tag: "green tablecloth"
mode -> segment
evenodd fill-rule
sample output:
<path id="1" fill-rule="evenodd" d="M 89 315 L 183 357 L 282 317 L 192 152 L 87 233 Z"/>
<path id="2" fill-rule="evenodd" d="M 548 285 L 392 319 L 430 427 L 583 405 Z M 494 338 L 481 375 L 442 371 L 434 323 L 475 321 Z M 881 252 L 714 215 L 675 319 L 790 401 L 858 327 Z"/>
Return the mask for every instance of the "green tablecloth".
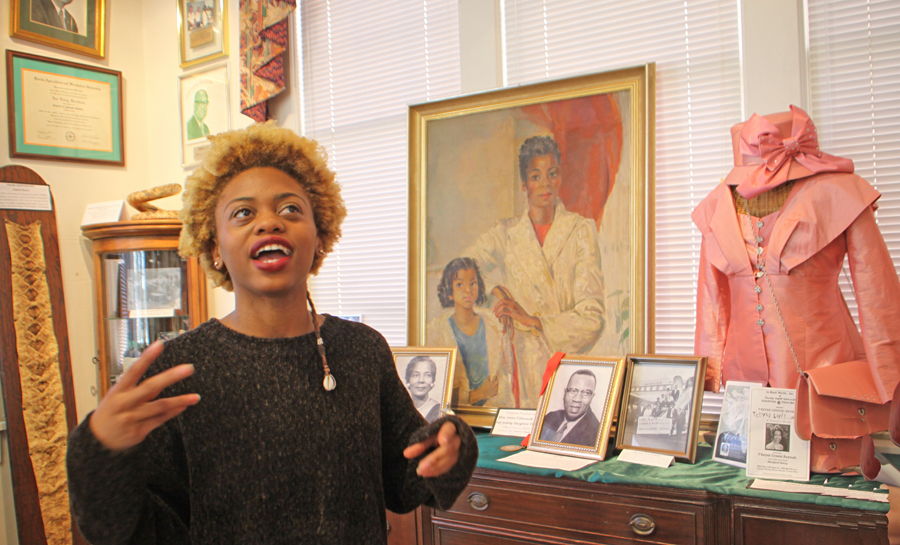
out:
<path id="1" fill-rule="evenodd" d="M 528 467 L 501 461 L 506 457 L 515 453 L 500 450 L 500 446 L 520 443 L 522 439 L 477 433 L 480 452 L 478 467 L 509 472 L 560 478 L 566 477 L 591 482 L 635 484 L 708 491 L 725 495 L 737 495 L 845 508 L 887 512 L 890 504 L 884 503 L 813 494 L 787 493 L 757 490 L 747 488 L 753 480 L 745 476 L 745 470 L 710 460 L 713 448 L 705 443 L 698 444 L 696 464 L 676 463 L 668 468 L 663 469 L 617 461 L 619 456 L 614 456 L 607 460 L 594 463 L 578 471 L 567 471 Z M 824 485 L 829 487 L 867 491 L 878 490 L 880 483 L 866 480 L 862 476 L 850 477 L 831 475 L 813 474 L 808 484 Z"/>

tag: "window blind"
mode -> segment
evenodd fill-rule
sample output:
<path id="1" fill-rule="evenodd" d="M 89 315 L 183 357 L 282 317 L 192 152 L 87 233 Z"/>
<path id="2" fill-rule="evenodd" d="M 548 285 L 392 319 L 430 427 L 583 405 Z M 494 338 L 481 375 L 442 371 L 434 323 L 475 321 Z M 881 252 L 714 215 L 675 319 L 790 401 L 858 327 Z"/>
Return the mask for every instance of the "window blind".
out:
<path id="1" fill-rule="evenodd" d="M 878 224 L 888 246 L 895 268 L 900 267 L 900 92 L 900 4 L 894 0 L 808 0 L 806 4 L 810 101 L 809 113 L 817 126 L 822 151 L 854 160 L 856 173 L 869 181 L 882 195 L 876 215 Z M 843 276 L 842 285 L 845 297 L 855 316 L 856 302 L 847 279 Z"/>
<path id="2" fill-rule="evenodd" d="M 319 141 L 329 154 L 330 166 L 336 171 L 349 212 L 337 250 L 325 260 L 322 270 L 309 284 L 318 311 L 339 315 L 362 315 L 365 322 L 379 330 L 392 346 L 406 345 L 407 257 L 407 105 L 459 94 L 460 84 L 457 0 L 350 2 L 309 0 L 301 2 L 298 33 L 302 38 L 303 88 L 303 129 L 306 135 Z"/>
<path id="3" fill-rule="evenodd" d="M 504 8 L 508 84 L 513 85 L 652 62 L 656 62 L 656 141 L 655 208 L 650 215 L 655 223 L 656 245 L 648 266 L 656 266 L 655 349 L 656 353 L 693 354 L 697 275 L 701 238 L 690 218 L 691 211 L 731 169 L 732 159 L 729 128 L 741 118 L 740 102 L 741 96 L 737 2 L 730 0 L 691 0 L 680 2 L 592 0 L 506 0 Z"/>

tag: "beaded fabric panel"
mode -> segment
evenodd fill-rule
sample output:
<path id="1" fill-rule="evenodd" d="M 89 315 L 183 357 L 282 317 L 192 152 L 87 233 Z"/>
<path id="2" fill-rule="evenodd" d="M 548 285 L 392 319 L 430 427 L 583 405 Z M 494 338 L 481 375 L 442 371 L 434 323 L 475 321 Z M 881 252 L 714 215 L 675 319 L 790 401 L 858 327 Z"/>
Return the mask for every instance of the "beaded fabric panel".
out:
<path id="1" fill-rule="evenodd" d="M 737 186 L 732 186 L 732 192 L 737 214 L 744 214 L 759 218 L 764 217 L 781 209 L 788 197 L 794 185 L 794 181 L 789 181 L 748 200 L 737 192 Z"/>
<path id="2" fill-rule="evenodd" d="M 30 456 L 37 486 L 40 508 L 48 545 L 68 545 L 72 543 L 72 534 L 65 462 L 68 432 L 59 363 L 59 350 L 54 330 L 49 288 L 45 272 L 44 252 L 40 221 L 24 226 L 6 220 L 6 231 L 10 249 L 14 323 L 22 399 L 22 407 Z"/>

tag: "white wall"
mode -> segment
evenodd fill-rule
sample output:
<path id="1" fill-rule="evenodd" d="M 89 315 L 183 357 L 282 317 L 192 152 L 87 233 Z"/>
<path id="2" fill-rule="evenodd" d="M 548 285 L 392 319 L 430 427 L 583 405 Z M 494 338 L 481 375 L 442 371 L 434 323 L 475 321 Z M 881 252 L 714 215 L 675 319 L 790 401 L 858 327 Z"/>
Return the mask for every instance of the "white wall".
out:
<path id="1" fill-rule="evenodd" d="M 109 47 L 106 59 L 98 61 L 52 48 L 9 37 L 7 32 L 0 33 L 0 44 L 3 48 L 123 71 L 126 167 L 111 167 L 37 160 L 9 159 L 8 131 L 0 131 L 0 164 L 20 164 L 35 170 L 50 186 L 56 205 L 56 216 L 60 245 L 61 265 L 66 302 L 76 402 L 80 418 L 97 404 L 90 390 L 96 383 L 96 370 L 92 362 L 95 351 L 92 300 L 91 260 L 88 246 L 81 235 L 80 222 L 86 203 L 122 199 L 127 193 L 146 187 L 148 183 L 149 157 L 147 147 L 147 84 L 144 66 L 145 53 L 143 43 L 143 3 L 139 1 L 107 2 L 110 23 L 108 38 Z M 9 461 L 4 443 L 2 466 L 3 510 L 5 526 L 0 533 L 11 544 L 16 543 L 15 521 L 10 500 Z M 8 2 L 4 4 L 4 9 L 0 9 L 0 28 L 10 29 Z M 5 99 L 0 107 L 6 109 Z"/>
<path id="2" fill-rule="evenodd" d="M 176 2 L 156 0 L 108 0 L 108 57 L 100 61 L 8 37 L 6 32 L 0 36 L 2 47 L 122 71 L 124 82 L 125 139 L 126 167 L 112 167 L 34 160 L 9 160 L 7 131 L 0 131 L 0 158 L 3 164 L 22 164 L 38 172 L 50 186 L 55 199 L 75 390 L 80 420 L 98 403 L 91 390 L 96 384 L 96 369 L 91 360 L 96 355 L 92 294 L 92 275 L 89 242 L 81 236 L 80 221 L 87 203 L 124 199 L 128 193 L 158 185 L 183 181 L 188 172 L 180 166 L 180 122 L 178 114 L 178 76 L 186 72 L 180 69 L 176 21 Z M 801 1 L 745 0 L 742 4 L 744 97 L 745 115 L 786 110 L 789 103 L 803 104 Z M 490 4 L 476 0 L 460 0 L 459 15 L 464 93 L 494 88 L 501 84 L 501 62 L 499 0 Z M 231 80 L 232 127 L 244 127 L 251 121 L 239 113 L 238 0 L 228 0 L 230 45 L 228 60 Z M 12 545 L 17 543 L 4 432 L 0 448 L 0 539 Z M 289 127 L 299 128 L 299 107 L 296 93 L 281 96 L 273 110 Z M 222 316 L 234 308 L 231 296 L 220 289 L 210 291 L 210 316 Z M 159 202 L 163 208 L 180 209 L 180 197 L 173 197 Z M 0 9 L 0 28 L 10 28 L 10 9 Z M 298 82 L 297 74 L 289 74 L 289 81 Z M 772 20 L 780 22 L 773 32 Z"/>

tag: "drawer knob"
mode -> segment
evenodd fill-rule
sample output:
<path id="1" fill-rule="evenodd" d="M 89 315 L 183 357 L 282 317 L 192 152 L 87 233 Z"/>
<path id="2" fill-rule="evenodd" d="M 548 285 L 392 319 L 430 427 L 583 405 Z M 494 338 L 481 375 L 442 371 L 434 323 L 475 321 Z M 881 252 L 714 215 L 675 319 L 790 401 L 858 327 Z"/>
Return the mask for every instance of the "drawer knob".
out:
<path id="1" fill-rule="evenodd" d="M 634 533 L 641 536 L 647 536 L 653 533 L 656 528 L 656 523 L 650 516 L 643 514 L 636 514 L 631 517 L 629 524 Z"/>
<path id="2" fill-rule="evenodd" d="M 468 502 L 472 508 L 478 511 L 483 511 L 488 509 L 490 502 L 489 498 L 485 495 L 479 492 L 472 492 L 467 498 Z"/>

